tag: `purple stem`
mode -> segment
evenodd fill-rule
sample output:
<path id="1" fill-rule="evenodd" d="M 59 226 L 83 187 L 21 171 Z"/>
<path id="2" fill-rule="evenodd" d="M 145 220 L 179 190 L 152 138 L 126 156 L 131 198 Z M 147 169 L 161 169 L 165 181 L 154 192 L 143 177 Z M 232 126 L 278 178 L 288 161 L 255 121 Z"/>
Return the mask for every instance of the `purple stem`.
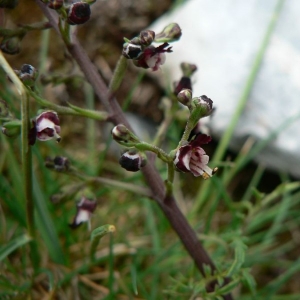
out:
<path id="1" fill-rule="evenodd" d="M 172 227 L 179 237 L 187 251 L 194 261 L 203 276 L 205 276 L 204 267 L 206 265 L 210 267 L 212 272 L 216 271 L 216 267 L 199 240 L 195 232 L 191 227 L 178 207 L 174 196 L 165 196 L 165 185 L 158 172 L 153 164 L 148 164 L 142 169 L 144 177 L 152 192 L 153 198 L 158 204 L 169 221 Z M 66 45 L 68 50 L 81 69 L 89 83 L 91 84 L 97 96 L 111 116 L 110 121 L 116 125 L 121 123 L 130 129 L 130 126 L 121 108 L 113 95 L 110 95 L 108 88 L 102 79 L 97 70 L 80 44 L 75 36 L 72 36 L 72 44 Z M 57 33 L 60 34 L 57 24 L 58 24 L 58 17 L 53 11 L 48 9 L 40 0 L 36 0 L 36 2 L 40 7 Z M 213 292 L 216 281 L 212 281 L 207 287 L 207 291 Z M 226 295 L 223 295 L 223 299 L 228 300 L 233 299 L 230 293 Z M 225 283 L 229 283 L 229 279 L 225 278 Z"/>

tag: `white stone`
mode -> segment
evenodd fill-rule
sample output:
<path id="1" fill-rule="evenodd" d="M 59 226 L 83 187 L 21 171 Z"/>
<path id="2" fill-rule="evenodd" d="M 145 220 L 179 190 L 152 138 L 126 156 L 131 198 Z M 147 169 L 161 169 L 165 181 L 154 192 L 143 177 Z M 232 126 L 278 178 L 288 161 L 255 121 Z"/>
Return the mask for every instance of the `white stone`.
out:
<path id="1" fill-rule="evenodd" d="M 244 89 L 256 56 L 259 50 L 278 1 L 274 0 L 190 0 L 172 12 L 162 17 L 149 28 L 158 32 L 168 24 L 174 22 L 178 23 L 182 29 L 183 35 L 179 42 L 173 43 L 173 53 L 167 55 L 167 59 L 161 71 L 154 74 L 169 80 L 168 84 L 179 80 L 181 76 L 179 64 L 183 61 L 198 65 L 198 70 L 193 77 L 193 96 L 206 95 L 214 101 L 214 106 L 217 110 L 209 125 L 214 137 L 220 138 L 229 124 Z M 274 139 L 256 156 L 256 160 L 270 168 L 288 172 L 298 177 L 300 176 L 300 111 L 300 41 L 299 37 L 300 27 L 300 0 L 290 0 L 284 2 L 283 7 L 272 35 L 248 101 L 237 126 L 230 144 L 231 148 L 238 151 L 249 136 L 254 137 L 258 142 L 267 138 L 271 133 L 289 120 L 294 117 L 293 123 L 282 130 L 278 136 Z"/>

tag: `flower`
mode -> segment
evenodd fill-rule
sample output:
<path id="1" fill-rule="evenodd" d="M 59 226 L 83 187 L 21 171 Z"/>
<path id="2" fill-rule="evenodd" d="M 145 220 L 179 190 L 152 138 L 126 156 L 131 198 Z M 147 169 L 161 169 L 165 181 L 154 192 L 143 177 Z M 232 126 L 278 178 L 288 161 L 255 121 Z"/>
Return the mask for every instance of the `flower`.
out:
<path id="1" fill-rule="evenodd" d="M 143 50 L 143 53 L 139 56 L 137 60 L 134 60 L 135 65 L 139 67 L 146 68 L 144 69 L 150 68 L 154 71 L 158 70 L 161 65 L 163 65 L 166 59 L 165 53 L 168 52 L 168 53 L 172 52 L 172 47 L 167 47 L 169 46 L 168 42 L 163 44 L 157 47 L 155 47 L 151 45 Z"/>
<path id="2" fill-rule="evenodd" d="M 77 211 L 72 223 L 68 225 L 72 228 L 76 228 L 84 222 L 88 222 L 90 219 L 92 214 L 96 208 L 98 202 L 87 199 L 89 198 L 83 197 L 82 197 L 80 201 L 76 204 Z"/>
<path id="3" fill-rule="evenodd" d="M 147 161 L 145 155 L 144 156 L 141 152 L 134 150 L 136 149 L 129 149 L 122 154 L 119 160 L 119 164 L 120 164 L 122 168 L 126 169 L 127 171 L 136 172 L 146 165 Z"/>
<path id="4" fill-rule="evenodd" d="M 79 1 L 81 2 L 76 2 L 74 3 L 69 7 L 67 21 L 70 25 L 77 25 L 82 24 L 86 22 L 90 19 L 91 12 L 90 5 L 87 3 L 83 2 Z"/>
<path id="5" fill-rule="evenodd" d="M 34 121 L 33 120 L 34 127 L 30 130 L 29 135 L 29 144 L 32 145 L 35 143 L 35 138 L 36 138 L 41 141 L 46 141 L 55 138 L 57 142 L 60 142 L 61 138 L 59 135 L 60 131 L 59 120 L 57 113 L 53 111 L 45 111 L 36 117 Z"/>
<path id="6" fill-rule="evenodd" d="M 190 172 L 197 177 L 201 175 L 204 179 L 211 177 L 217 170 L 217 168 L 213 169 L 213 170 L 207 166 L 209 161 L 209 157 L 201 147 L 201 145 L 209 143 L 211 141 L 211 137 L 207 135 L 203 134 L 198 134 L 192 141 L 187 144 L 180 147 L 177 151 L 175 156 L 174 163 L 178 170 L 185 172 Z"/>

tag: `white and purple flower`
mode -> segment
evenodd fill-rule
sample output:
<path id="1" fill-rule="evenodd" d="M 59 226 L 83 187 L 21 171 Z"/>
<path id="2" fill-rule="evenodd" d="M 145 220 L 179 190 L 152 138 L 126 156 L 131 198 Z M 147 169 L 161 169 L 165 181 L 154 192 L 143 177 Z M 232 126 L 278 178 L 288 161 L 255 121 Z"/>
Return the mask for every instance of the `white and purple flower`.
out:
<path id="1" fill-rule="evenodd" d="M 205 179 L 209 178 L 215 173 L 217 169 L 213 170 L 207 166 L 209 161 L 209 157 L 202 148 L 201 146 L 210 142 L 211 141 L 211 137 L 204 134 L 198 134 L 195 139 L 191 141 L 187 144 L 182 146 L 177 150 L 176 155 L 174 161 L 175 166 L 179 171 L 192 173 L 196 177 L 201 176 Z"/>
<path id="2" fill-rule="evenodd" d="M 60 122 L 57 113 L 53 111 L 45 111 L 36 117 L 35 121 L 36 137 L 38 140 L 42 141 L 46 141 L 55 138 L 58 143 L 61 139 L 60 135 L 59 137 L 60 129 Z"/>
<path id="3" fill-rule="evenodd" d="M 157 47 L 155 47 L 151 45 L 144 49 L 142 53 L 137 60 L 134 60 L 134 64 L 139 67 L 145 68 L 146 69 L 150 68 L 154 71 L 159 70 L 160 66 L 164 64 L 166 59 L 165 53 L 168 52 L 168 53 L 172 52 L 172 47 L 167 47 L 169 46 L 168 42 L 163 44 Z"/>
<path id="4" fill-rule="evenodd" d="M 68 225 L 72 228 L 76 228 L 84 222 L 89 222 L 93 212 L 95 211 L 97 204 L 97 202 L 89 199 L 85 197 L 82 197 L 79 203 L 76 204 L 77 211 L 72 223 Z"/>

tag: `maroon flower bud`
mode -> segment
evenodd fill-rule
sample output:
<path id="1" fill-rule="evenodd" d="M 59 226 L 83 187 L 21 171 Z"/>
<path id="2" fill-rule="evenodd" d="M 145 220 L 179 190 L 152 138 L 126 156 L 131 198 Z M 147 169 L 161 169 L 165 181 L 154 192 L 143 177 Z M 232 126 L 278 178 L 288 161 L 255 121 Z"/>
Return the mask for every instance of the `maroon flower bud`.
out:
<path id="1" fill-rule="evenodd" d="M 38 70 L 31 65 L 27 64 L 23 64 L 19 72 L 17 72 L 18 75 L 20 79 L 25 85 L 30 87 L 34 86 L 36 80 L 38 76 Z"/>
<path id="2" fill-rule="evenodd" d="M 82 24 L 88 21 L 90 17 L 91 13 L 90 6 L 88 3 L 80 2 L 76 2 L 72 4 L 71 5 L 69 8 L 67 22 L 71 25 L 77 25 Z"/>
<path id="3" fill-rule="evenodd" d="M 131 42 L 129 43 L 125 43 L 123 46 L 123 48 L 122 55 L 128 59 L 137 59 L 142 53 L 142 46 L 140 45 L 135 44 Z"/>
<path id="4" fill-rule="evenodd" d="M 112 131 L 112 135 L 113 139 L 119 143 L 128 147 L 134 146 L 138 143 L 140 143 L 140 141 L 126 126 L 122 124 L 119 124 L 113 128 Z"/>
<path id="5" fill-rule="evenodd" d="M 54 169 L 58 171 L 68 171 L 70 167 L 70 163 L 68 158 L 67 157 L 57 156 L 56 156 L 53 161 L 54 165 Z"/>
<path id="6" fill-rule="evenodd" d="M 174 163 L 178 170 L 185 172 L 191 172 L 195 177 L 201 176 L 206 179 L 212 176 L 217 170 L 217 168 L 213 169 L 213 170 L 207 166 L 209 161 L 209 157 L 201 147 L 203 144 L 207 144 L 211 141 L 211 137 L 204 134 L 200 134 L 195 137 L 195 139 L 187 144 L 180 147 L 177 151 L 175 156 Z"/>
<path id="7" fill-rule="evenodd" d="M 184 89 L 182 90 L 181 90 L 179 94 L 177 96 L 179 102 L 188 107 L 192 106 L 191 105 L 192 99 L 192 91 L 189 89 Z"/>
<path id="8" fill-rule="evenodd" d="M 64 0 L 49 0 L 48 5 L 49 8 L 56 10 L 60 9 L 63 5 L 64 4 Z"/>
<path id="9" fill-rule="evenodd" d="M 145 31 L 141 31 L 139 36 L 140 44 L 145 46 L 149 46 L 153 41 L 155 37 L 155 32 L 150 30 L 143 30 Z"/>
<path id="10" fill-rule="evenodd" d="M 89 221 L 91 217 L 93 212 L 95 211 L 97 204 L 97 202 L 95 201 L 89 200 L 88 198 L 84 197 L 83 196 L 78 204 L 77 202 L 76 208 L 77 206 L 77 211 L 72 223 L 68 225 L 74 229 L 76 228 L 84 222 L 88 222 Z"/>
<path id="11" fill-rule="evenodd" d="M 126 169 L 127 171 L 136 172 L 140 170 L 141 168 L 145 166 L 147 162 L 146 157 L 145 155 L 138 151 L 133 149 L 130 149 L 123 153 L 119 161 L 120 164 L 122 168 Z"/>
<path id="12" fill-rule="evenodd" d="M 180 80 L 176 85 L 176 86 L 174 90 L 174 94 L 177 95 L 184 89 L 187 89 L 192 91 L 192 87 L 191 80 L 189 77 L 183 76 Z"/>
<path id="13" fill-rule="evenodd" d="M 57 113 L 53 111 L 46 111 L 37 116 L 34 123 L 35 125 L 36 134 L 36 138 L 41 141 L 46 141 L 55 138 L 58 142 L 62 139 L 59 135 L 60 131 L 59 120 Z"/>

